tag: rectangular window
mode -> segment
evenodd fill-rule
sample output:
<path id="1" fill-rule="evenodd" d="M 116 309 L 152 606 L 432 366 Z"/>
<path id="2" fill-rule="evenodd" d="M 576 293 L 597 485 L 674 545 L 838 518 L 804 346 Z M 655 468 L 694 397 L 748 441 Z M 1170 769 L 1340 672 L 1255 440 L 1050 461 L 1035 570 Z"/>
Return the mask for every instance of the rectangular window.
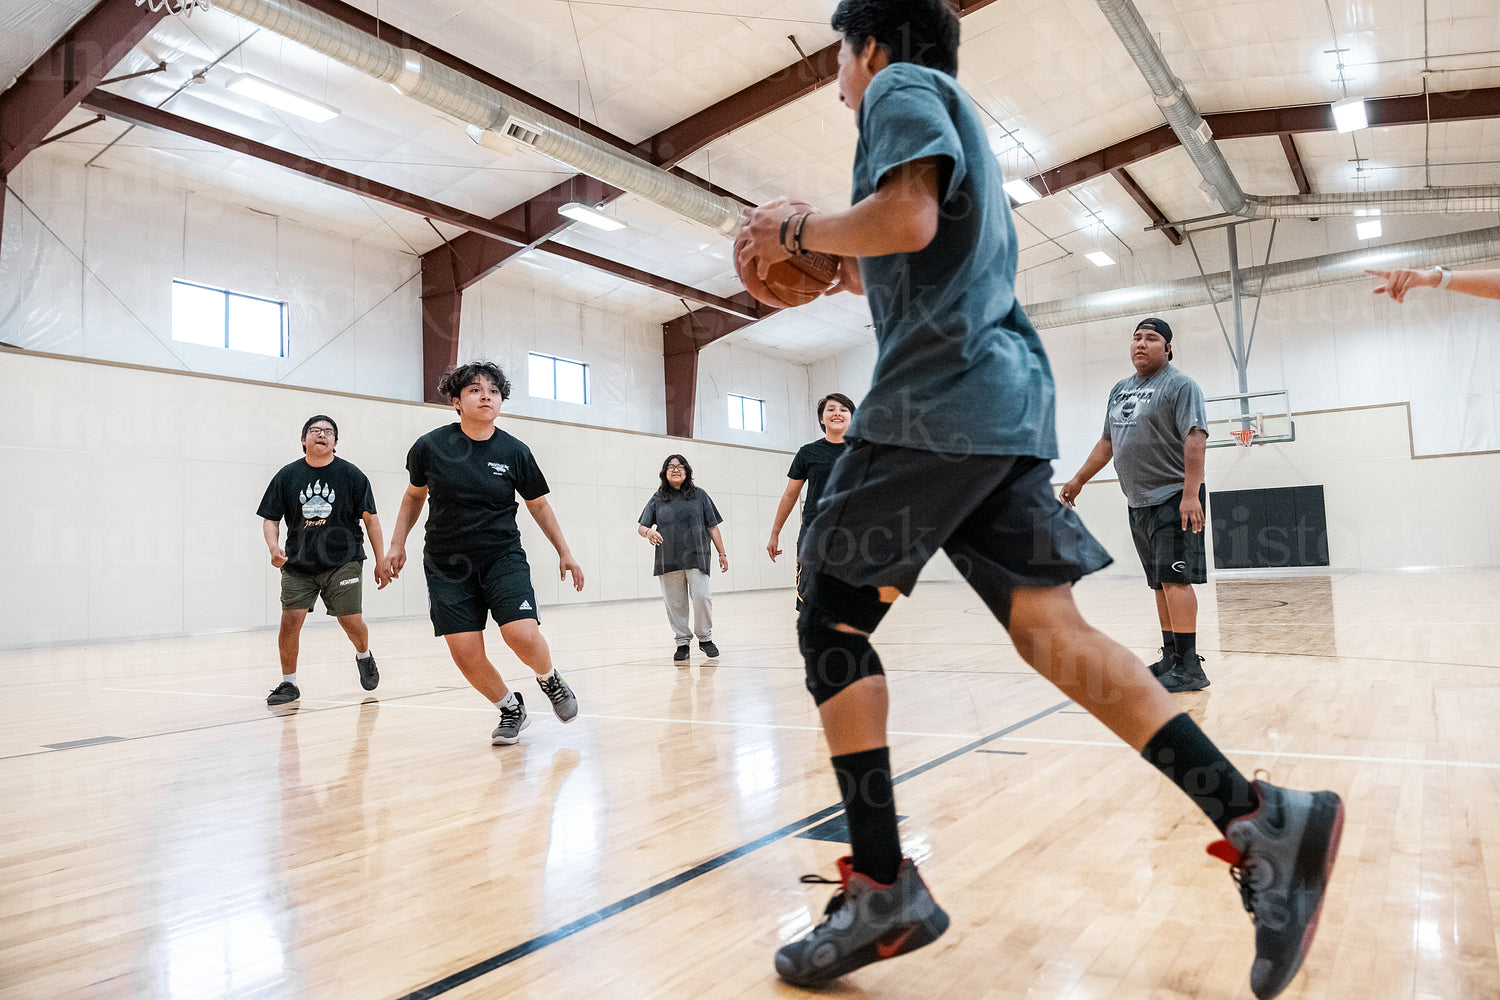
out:
<path id="1" fill-rule="evenodd" d="M 531 353 L 529 357 L 529 392 L 531 396 L 587 405 L 588 399 L 588 368 L 586 364 L 543 354 Z"/>
<path id="2" fill-rule="evenodd" d="M 277 357 L 287 357 L 287 328 L 285 303 L 214 288 L 173 280 L 172 338 L 177 341 Z"/>
<path id="3" fill-rule="evenodd" d="M 764 413 L 764 400 L 730 393 L 728 397 L 728 407 L 729 427 L 733 429 L 760 432 L 765 432 Z"/>

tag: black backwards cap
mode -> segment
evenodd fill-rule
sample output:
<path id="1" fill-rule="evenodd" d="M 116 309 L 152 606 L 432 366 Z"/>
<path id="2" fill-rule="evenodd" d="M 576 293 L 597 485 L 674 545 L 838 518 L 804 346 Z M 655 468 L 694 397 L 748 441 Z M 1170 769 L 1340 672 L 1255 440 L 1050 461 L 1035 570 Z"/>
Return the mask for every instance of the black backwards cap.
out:
<path id="1" fill-rule="evenodd" d="M 1134 330 L 1147 329 L 1159 333 L 1167 343 L 1171 343 L 1173 336 L 1171 328 L 1167 322 L 1159 318 L 1151 317 L 1140 320 Z"/>

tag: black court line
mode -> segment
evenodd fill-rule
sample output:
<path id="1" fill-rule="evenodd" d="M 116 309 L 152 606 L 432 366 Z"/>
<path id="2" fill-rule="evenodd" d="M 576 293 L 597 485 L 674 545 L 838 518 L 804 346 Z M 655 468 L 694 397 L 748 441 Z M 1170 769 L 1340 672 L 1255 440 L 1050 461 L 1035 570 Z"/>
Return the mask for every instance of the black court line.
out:
<path id="1" fill-rule="evenodd" d="M 104 744 L 127 740 L 123 737 L 109 736 L 97 737 L 44 745 L 49 749 L 57 750 Z"/>
<path id="2" fill-rule="evenodd" d="M 402 996 L 398 1000 L 430 1000 L 469 982 L 654 898 L 762 848 L 842 812 L 842 805 L 834 805 L 821 810 L 617 901 L 551 931 L 544 933 L 437 981 Z M 906 772 L 892 780 L 893 786 L 918 776 L 1059 711 L 1074 703 L 1064 701 Z"/>

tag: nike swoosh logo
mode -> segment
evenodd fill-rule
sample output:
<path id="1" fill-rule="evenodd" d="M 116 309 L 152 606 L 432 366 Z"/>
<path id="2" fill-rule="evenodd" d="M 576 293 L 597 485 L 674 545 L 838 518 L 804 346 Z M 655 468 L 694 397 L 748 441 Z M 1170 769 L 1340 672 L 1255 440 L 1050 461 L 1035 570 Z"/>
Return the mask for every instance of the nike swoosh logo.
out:
<path id="1" fill-rule="evenodd" d="M 900 933 L 893 940 L 889 941 L 884 937 L 876 941 L 876 951 L 881 960 L 888 959 L 901 954 L 905 945 L 916 929 L 916 925 L 912 924 L 900 929 Z"/>

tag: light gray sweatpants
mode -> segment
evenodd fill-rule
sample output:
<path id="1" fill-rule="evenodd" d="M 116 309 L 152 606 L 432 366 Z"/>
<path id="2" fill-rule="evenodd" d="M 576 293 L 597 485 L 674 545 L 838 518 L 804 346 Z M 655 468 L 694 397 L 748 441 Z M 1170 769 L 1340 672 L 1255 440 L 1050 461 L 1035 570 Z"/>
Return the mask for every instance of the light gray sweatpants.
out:
<path id="1" fill-rule="evenodd" d="M 665 573 L 658 577 L 667 611 L 668 620 L 678 646 L 688 645 L 693 634 L 689 627 L 689 611 L 691 603 L 692 620 L 697 626 L 696 634 L 701 643 L 711 640 L 712 624 L 712 604 L 709 575 L 694 568 Z"/>

